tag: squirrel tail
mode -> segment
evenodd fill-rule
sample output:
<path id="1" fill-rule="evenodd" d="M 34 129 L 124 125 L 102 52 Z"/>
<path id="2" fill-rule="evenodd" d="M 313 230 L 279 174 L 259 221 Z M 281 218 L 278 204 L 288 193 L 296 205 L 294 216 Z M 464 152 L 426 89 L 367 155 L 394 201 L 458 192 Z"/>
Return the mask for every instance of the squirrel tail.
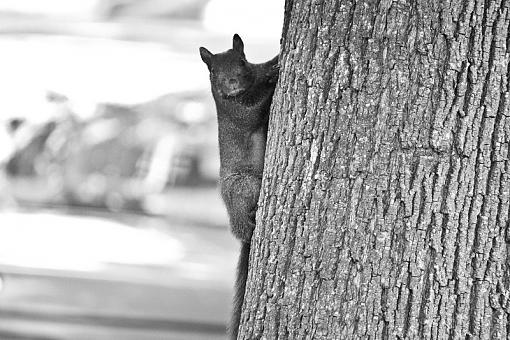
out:
<path id="1" fill-rule="evenodd" d="M 241 317 L 242 307 L 243 305 L 247 279 L 248 275 L 249 259 L 250 247 L 250 243 L 242 242 L 241 245 L 240 257 L 239 257 L 237 269 L 237 276 L 235 284 L 235 289 L 233 303 L 233 308 L 231 320 L 228 331 L 229 335 L 229 339 L 233 340 L 237 339 Z"/>

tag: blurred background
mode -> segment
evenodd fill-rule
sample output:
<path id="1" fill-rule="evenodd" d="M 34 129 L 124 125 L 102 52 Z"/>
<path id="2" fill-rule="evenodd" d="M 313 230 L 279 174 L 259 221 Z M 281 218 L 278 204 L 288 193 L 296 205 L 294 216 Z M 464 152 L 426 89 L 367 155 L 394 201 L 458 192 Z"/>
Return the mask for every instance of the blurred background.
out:
<path id="1" fill-rule="evenodd" d="M 230 48 L 233 33 L 239 33 L 245 42 L 245 50 L 250 62 L 263 62 L 278 54 L 284 0 L 0 0 L 0 339 L 223 339 L 229 312 L 239 244 L 229 234 L 227 216 L 219 196 L 217 185 L 219 167 L 215 110 L 209 87 L 208 71 L 198 55 L 198 46 L 205 46 L 214 53 Z"/>

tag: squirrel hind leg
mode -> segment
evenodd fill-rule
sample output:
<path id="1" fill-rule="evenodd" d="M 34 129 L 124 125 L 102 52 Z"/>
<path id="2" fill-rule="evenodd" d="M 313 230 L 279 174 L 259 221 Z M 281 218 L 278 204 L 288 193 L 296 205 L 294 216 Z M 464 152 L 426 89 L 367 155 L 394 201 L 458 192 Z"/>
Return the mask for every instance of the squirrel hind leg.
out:
<path id="1" fill-rule="evenodd" d="M 253 231 L 255 227 L 255 214 L 257 207 L 258 194 L 260 190 L 260 180 L 251 176 L 234 176 L 222 182 L 222 194 L 230 219 L 231 230 L 235 237 L 244 242 L 250 242 Z"/>
<path id="2" fill-rule="evenodd" d="M 253 232 L 255 228 L 255 211 L 242 200 L 238 200 L 232 204 L 232 209 L 229 213 L 230 217 L 231 230 L 233 235 L 238 239 L 244 242 L 250 242 Z"/>

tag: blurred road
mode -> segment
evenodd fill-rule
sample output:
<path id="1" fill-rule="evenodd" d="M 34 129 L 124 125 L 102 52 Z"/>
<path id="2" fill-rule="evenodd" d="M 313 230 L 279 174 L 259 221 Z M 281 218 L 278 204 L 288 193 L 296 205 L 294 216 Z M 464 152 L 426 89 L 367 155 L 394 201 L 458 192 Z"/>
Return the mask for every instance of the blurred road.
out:
<path id="1" fill-rule="evenodd" d="M 57 214 L 53 212 L 19 213 L 0 213 L 0 272 L 3 278 L 0 288 L 0 339 L 198 339 L 223 339 L 230 302 L 237 246 L 225 228 L 210 228 L 191 225 L 170 225 L 163 219 L 144 216 L 124 216 L 125 223 L 101 217 Z"/>

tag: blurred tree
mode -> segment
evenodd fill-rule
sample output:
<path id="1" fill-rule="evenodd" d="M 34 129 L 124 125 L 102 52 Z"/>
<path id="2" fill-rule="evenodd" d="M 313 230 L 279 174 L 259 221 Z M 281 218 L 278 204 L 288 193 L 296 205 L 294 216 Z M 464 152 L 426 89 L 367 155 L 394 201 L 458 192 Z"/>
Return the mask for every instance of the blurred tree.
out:
<path id="1" fill-rule="evenodd" d="M 402 338 L 502 339 L 510 337 L 510 221 L 510 166 L 509 155 L 510 127 L 510 4 L 509 0 L 357 1 L 311 0 L 286 0 L 282 43 L 280 80 L 274 97 L 266 157 L 266 166 L 252 247 L 250 271 L 239 339 L 313 339 Z"/>

